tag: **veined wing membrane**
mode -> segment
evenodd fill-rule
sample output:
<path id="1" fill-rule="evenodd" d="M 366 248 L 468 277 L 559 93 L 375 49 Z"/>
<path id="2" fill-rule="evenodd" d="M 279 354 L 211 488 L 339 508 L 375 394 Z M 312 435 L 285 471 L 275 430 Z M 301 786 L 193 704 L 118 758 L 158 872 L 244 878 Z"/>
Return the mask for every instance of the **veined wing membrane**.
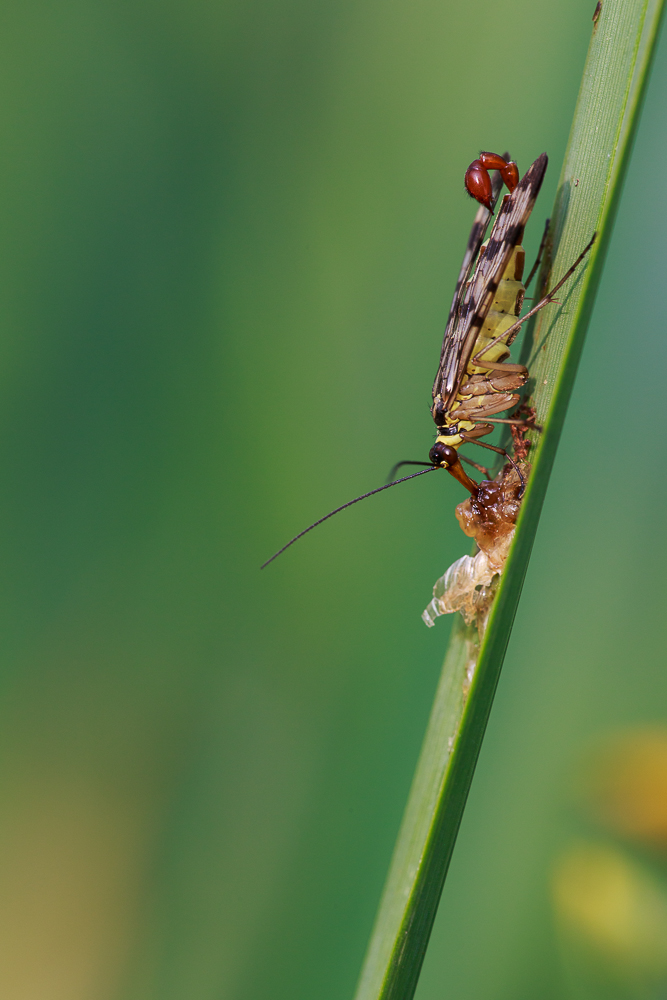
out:
<path id="1" fill-rule="evenodd" d="M 470 276 L 471 269 L 477 257 L 485 237 L 488 224 L 492 214 L 484 205 L 480 205 L 475 217 L 466 248 L 456 285 L 452 303 L 445 330 L 441 352 L 440 366 L 442 366 L 446 345 L 449 341 L 458 320 L 464 286 Z M 499 172 L 494 170 L 492 178 L 492 196 L 494 205 L 502 187 L 503 181 Z M 433 396 L 438 393 L 434 385 Z M 509 153 L 504 155 L 509 161 Z M 435 382 L 439 380 L 440 370 Z"/>
<path id="2" fill-rule="evenodd" d="M 476 342 L 489 311 L 513 249 L 519 244 L 541 186 L 548 160 L 547 155 L 543 153 L 527 171 L 511 195 L 506 197 L 496 219 L 486 250 L 479 260 L 459 308 L 458 296 L 455 297 L 456 312 L 453 324 L 451 314 L 444 340 L 440 366 L 433 389 L 433 397 L 440 395 L 446 408 L 451 405 L 457 393 L 461 379 L 465 373 Z"/>

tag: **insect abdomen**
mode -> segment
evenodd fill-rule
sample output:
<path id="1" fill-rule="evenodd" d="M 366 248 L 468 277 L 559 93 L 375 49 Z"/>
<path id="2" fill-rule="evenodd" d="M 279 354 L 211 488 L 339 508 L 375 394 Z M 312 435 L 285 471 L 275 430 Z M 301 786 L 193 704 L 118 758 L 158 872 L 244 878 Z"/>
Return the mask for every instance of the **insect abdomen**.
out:
<path id="1" fill-rule="evenodd" d="M 512 373 L 507 375 L 498 373 L 497 375 L 486 375 L 480 374 L 471 376 L 461 387 L 460 396 L 477 396 L 494 392 L 508 392 L 522 387 L 525 383 L 525 375 L 518 373 Z"/>
<path id="2" fill-rule="evenodd" d="M 505 373 L 484 367 L 484 360 L 502 363 L 509 355 L 509 344 L 502 339 L 491 348 L 478 364 L 469 363 L 467 380 L 460 387 L 449 414 L 451 420 L 474 420 L 500 412 L 514 406 L 520 398 L 511 391 L 521 388 L 528 379 L 527 373 L 519 372 Z M 514 249 L 499 285 L 493 302 L 473 349 L 473 355 L 484 353 L 484 346 L 497 338 L 505 329 L 510 330 L 521 311 L 525 292 L 522 280 L 526 252 L 519 246 Z"/>

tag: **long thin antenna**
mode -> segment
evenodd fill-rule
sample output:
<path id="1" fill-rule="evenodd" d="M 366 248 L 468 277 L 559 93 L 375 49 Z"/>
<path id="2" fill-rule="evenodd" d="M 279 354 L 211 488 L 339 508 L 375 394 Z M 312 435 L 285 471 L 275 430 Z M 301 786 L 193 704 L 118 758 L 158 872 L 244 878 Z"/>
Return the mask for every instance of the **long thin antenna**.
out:
<path id="1" fill-rule="evenodd" d="M 344 509 L 370 496 L 380 492 L 400 483 L 416 477 L 441 468 L 440 466 L 431 466 L 431 467 L 397 480 L 375 489 L 352 500 L 337 508 L 315 522 L 294 537 L 263 564 L 259 569 L 262 569 L 266 567 L 295 542 L 317 526 Z"/>
<path id="2" fill-rule="evenodd" d="M 393 466 L 387 478 L 387 484 L 392 481 L 394 476 L 400 467 L 406 465 L 432 466 L 433 463 L 429 462 L 415 461 L 409 460 L 405 460 L 397 463 Z"/>

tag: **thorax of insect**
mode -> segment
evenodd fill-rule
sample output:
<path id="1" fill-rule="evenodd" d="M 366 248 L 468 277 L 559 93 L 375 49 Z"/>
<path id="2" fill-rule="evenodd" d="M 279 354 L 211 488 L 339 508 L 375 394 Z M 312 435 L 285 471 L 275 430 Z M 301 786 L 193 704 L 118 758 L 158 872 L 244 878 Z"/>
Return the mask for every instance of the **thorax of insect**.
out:
<path id="1" fill-rule="evenodd" d="M 493 428 L 488 424 L 479 424 L 479 420 L 505 410 L 515 405 L 520 398 L 512 391 L 522 387 L 528 379 L 528 370 L 506 372 L 501 368 L 485 367 L 484 360 L 496 365 L 502 365 L 510 355 L 510 346 L 517 332 L 510 333 L 522 308 L 525 292 L 522 281 L 525 263 L 525 251 L 519 244 L 513 249 L 484 322 L 478 334 L 462 380 L 450 405 L 446 405 L 441 394 L 435 396 L 433 414 L 438 426 L 436 442 L 458 449 L 465 439 L 471 440 L 489 433 Z M 478 268 L 488 247 L 488 240 L 481 248 L 478 263 Z M 465 286 L 466 292 L 474 280 L 474 274 Z"/>

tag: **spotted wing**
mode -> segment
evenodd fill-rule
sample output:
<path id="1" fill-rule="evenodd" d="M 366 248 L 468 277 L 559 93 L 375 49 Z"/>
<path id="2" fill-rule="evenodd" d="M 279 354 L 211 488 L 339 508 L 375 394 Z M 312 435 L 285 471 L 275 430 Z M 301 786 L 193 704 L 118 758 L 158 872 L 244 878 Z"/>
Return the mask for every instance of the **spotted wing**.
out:
<path id="1" fill-rule="evenodd" d="M 446 346 L 450 338 L 458 320 L 460 308 L 464 287 L 469 278 L 472 267 L 477 257 L 485 236 L 492 214 L 485 206 L 480 205 L 476 214 L 467 244 L 446 326 L 441 353 L 441 365 Z M 492 175 L 492 199 L 494 206 L 502 186 L 502 179 L 499 171 L 494 171 Z M 509 154 L 505 154 L 505 158 L 509 160 Z"/>
<path id="2" fill-rule="evenodd" d="M 486 250 L 479 259 L 472 277 L 464 291 L 451 329 L 446 331 L 440 365 L 433 388 L 433 397 L 440 395 L 446 408 L 452 404 L 471 357 L 478 336 L 483 326 L 514 247 L 521 242 L 525 227 L 540 189 L 548 161 L 547 154 L 542 154 L 530 167 L 511 195 L 506 196 L 496 218 Z"/>

